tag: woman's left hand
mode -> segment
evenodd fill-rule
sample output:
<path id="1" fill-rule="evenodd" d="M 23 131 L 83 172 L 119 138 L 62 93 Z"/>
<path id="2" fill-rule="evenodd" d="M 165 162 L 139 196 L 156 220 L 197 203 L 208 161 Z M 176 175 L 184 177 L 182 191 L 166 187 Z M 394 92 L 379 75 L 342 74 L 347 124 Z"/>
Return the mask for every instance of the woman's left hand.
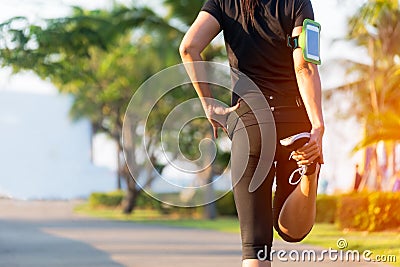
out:
<path id="1" fill-rule="evenodd" d="M 229 113 L 233 112 L 238 109 L 240 104 L 238 102 L 235 106 L 231 107 L 225 107 L 218 103 L 218 100 L 213 99 L 209 99 L 206 104 L 204 108 L 207 117 L 213 128 L 214 137 L 218 139 L 218 128 L 222 128 L 225 133 L 227 133 L 226 125 L 226 121 L 229 114 Z"/>

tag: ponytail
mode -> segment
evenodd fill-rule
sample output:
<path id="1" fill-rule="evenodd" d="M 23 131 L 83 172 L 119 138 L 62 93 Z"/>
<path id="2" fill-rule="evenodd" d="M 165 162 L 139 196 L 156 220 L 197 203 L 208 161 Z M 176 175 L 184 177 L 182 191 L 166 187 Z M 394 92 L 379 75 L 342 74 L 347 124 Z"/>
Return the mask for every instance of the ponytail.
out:
<path id="1" fill-rule="evenodd" d="M 244 25 L 248 25 L 250 23 L 253 27 L 255 24 L 255 11 L 257 7 L 259 4 L 259 0 L 240 0 L 241 4 L 241 11 L 243 18 L 243 23 Z"/>

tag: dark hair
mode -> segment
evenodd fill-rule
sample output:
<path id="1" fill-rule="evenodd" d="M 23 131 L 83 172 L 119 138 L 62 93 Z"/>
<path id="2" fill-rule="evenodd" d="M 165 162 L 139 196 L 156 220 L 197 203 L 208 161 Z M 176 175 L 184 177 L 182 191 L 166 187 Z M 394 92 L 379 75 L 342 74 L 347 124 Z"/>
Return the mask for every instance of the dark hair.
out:
<path id="1" fill-rule="evenodd" d="M 243 22 L 244 24 L 248 24 L 250 22 L 253 27 L 255 24 L 255 11 L 257 7 L 259 4 L 259 0 L 241 0 L 241 12 L 244 20 Z"/>

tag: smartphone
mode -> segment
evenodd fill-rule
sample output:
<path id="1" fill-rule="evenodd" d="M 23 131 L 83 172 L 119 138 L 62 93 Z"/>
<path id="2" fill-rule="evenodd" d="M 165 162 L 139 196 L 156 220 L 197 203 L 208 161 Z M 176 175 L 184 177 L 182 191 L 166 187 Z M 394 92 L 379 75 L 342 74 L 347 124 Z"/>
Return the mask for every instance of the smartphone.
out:
<path id="1" fill-rule="evenodd" d="M 299 38 L 300 45 L 303 49 L 303 55 L 305 60 L 317 64 L 321 64 L 320 49 L 320 31 L 321 27 L 319 23 L 309 19 L 304 20 L 302 33 Z"/>

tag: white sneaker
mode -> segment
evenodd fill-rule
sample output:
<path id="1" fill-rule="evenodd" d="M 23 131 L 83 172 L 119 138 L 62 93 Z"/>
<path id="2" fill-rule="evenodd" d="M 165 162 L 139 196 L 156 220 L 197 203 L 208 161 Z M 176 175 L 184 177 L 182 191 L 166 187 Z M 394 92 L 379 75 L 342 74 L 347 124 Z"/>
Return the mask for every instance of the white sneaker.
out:
<path id="1" fill-rule="evenodd" d="M 301 133 L 293 135 L 284 139 L 280 140 L 280 144 L 293 152 L 290 155 L 289 159 L 292 159 L 293 153 L 294 151 L 303 146 L 308 142 L 311 136 L 311 134 L 307 132 L 301 132 Z M 303 175 L 310 175 L 314 173 L 315 173 L 316 169 L 317 163 L 312 163 L 308 165 L 304 165 L 298 166 L 300 167 L 293 171 L 289 178 L 289 183 L 292 185 L 296 185 L 300 182 Z M 296 173 L 299 173 L 300 177 L 297 180 L 293 181 Z"/>

